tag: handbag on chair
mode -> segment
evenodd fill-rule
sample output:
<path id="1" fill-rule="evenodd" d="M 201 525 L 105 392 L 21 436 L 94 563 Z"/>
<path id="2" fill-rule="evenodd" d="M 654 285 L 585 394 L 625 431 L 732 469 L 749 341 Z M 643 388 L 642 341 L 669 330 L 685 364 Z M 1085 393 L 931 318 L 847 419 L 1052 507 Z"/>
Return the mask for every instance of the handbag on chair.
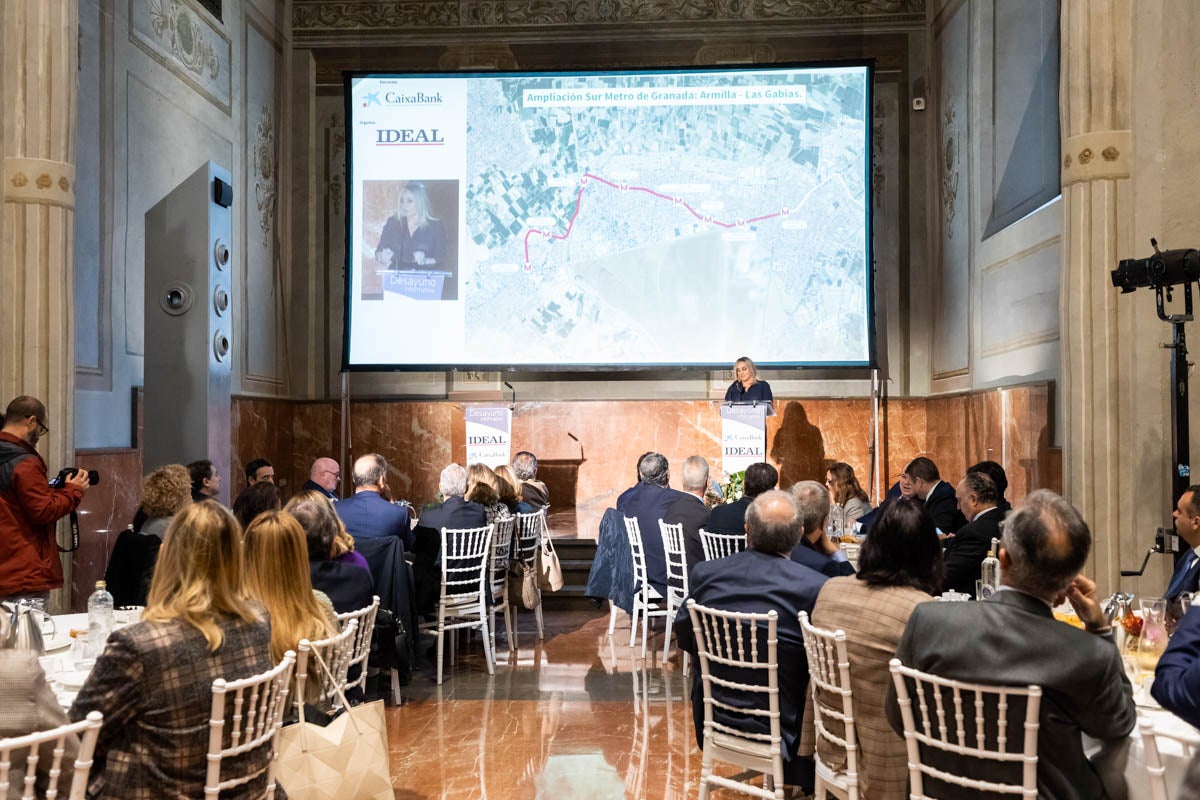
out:
<path id="1" fill-rule="evenodd" d="M 524 564 L 520 562 L 515 562 L 510 566 L 507 581 L 507 591 L 510 605 L 519 605 L 527 610 L 534 610 L 541 604 L 541 592 L 539 586 L 539 575 L 536 564 Z"/>
<path id="2" fill-rule="evenodd" d="M 555 592 L 561 589 L 564 584 L 563 574 L 559 558 L 549 537 L 543 536 L 538 557 L 539 588 Z"/>
<path id="3" fill-rule="evenodd" d="M 345 710 L 325 727 L 305 721 L 302 706 L 300 722 L 281 728 L 277 740 L 276 779 L 291 800 L 389 800 L 393 799 L 383 701 L 378 700 L 351 708 L 339 686 L 335 691 Z M 332 684 L 337 685 L 318 651 L 311 653 Z"/>

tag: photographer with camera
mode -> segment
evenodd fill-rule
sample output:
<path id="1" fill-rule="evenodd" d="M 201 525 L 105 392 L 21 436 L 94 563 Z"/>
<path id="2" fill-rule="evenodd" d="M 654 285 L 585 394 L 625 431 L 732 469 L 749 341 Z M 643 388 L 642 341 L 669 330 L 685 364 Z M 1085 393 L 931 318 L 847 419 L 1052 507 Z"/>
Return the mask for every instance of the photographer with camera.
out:
<path id="1" fill-rule="evenodd" d="M 45 422 L 46 410 L 42 402 L 30 396 L 20 396 L 8 403 L 0 436 L 0 602 L 34 597 L 48 600 L 50 590 L 63 586 L 63 570 L 59 559 L 55 525 L 57 520 L 77 509 L 91 482 L 87 471 L 75 471 L 63 479 L 59 487 L 52 487 L 48 478 L 46 464 L 35 449 L 36 444 L 50 430 Z"/>

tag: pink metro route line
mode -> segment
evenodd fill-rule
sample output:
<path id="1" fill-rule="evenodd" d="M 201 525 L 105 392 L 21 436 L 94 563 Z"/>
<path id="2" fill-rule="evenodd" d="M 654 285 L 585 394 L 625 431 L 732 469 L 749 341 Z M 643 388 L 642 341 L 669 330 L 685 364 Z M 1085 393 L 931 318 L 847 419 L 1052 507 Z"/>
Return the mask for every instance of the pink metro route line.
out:
<path id="1" fill-rule="evenodd" d="M 583 196 L 590 182 L 594 181 L 617 190 L 641 192 L 672 203 L 686 210 L 699 220 L 728 229 L 736 228 L 781 216 L 788 216 L 788 210 L 783 210 L 747 219 L 740 219 L 734 222 L 727 222 L 714 219 L 709 215 L 703 214 L 681 199 L 661 193 L 650 188 L 613 182 L 591 173 L 585 173 L 580 179 L 580 187 L 577 194 L 575 207 L 564 233 L 559 234 L 532 228 L 527 231 L 524 238 L 525 268 L 529 269 L 531 265 L 529 254 L 529 238 L 534 235 L 539 235 L 544 238 L 563 241 L 569 238 L 580 212 Z"/>

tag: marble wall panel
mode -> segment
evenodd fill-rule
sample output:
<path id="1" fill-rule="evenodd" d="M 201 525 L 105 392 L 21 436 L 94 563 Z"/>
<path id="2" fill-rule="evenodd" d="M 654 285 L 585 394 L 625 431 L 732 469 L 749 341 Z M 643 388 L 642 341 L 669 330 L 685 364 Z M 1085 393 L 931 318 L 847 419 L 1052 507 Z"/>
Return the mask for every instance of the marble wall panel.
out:
<path id="1" fill-rule="evenodd" d="M 353 403 L 351 410 L 351 444 L 350 459 L 373 452 L 383 455 L 389 463 L 389 484 L 395 497 L 407 499 L 418 506 L 433 501 L 437 493 L 440 471 L 452 461 L 462 462 L 465 449 L 458 453 L 453 452 L 451 442 L 454 430 L 461 429 L 461 407 L 451 403 L 393 402 Z M 343 493 L 351 493 L 349 465 L 343 465 Z"/>
<path id="2" fill-rule="evenodd" d="M 73 568 L 71 574 L 71 611 L 85 611 L 87 598 L 93 590 L 96 581 L 103 579 L 109 556 L 119 533 L 131 523 L 139 503 L 142 472 L 141 451 L 133 449 L 76 451 L 75 465 L 82 469 L 97 470 L 100 474 L 101 482 L 88 490 L 79 508 L 80 534 L 80 548 L 73 556 Z"/>
<path id="3" fill-rule="evenodd" d="M 276 480 L 285 498 L 307 478 L 307 471 L 301 476 L 294 471 L 292 462 L 293 444 L 293 410 L 290 402 L 261 398 L 233 398 L 231 412 L 231 461 L 225 481 L 231 500 L 246 488 L 245 465 L 255 458 L 263 457 L 271 461 L 276 473 Z"/>
<path id="4" fill-rule="evenodd" d="M 884 431 L 881 435 L 881 446 L 885 448 L 884 453 L 885 470 L 882 475 L 880 497 L 871 499 L 878 500 L 897 479 L 900 473 L 911 459 L 927 452 L 928 444 L 927 415 L 928 400 L 914 399 L 889 399 L 882 410 Z"/>
<path id="5" fill-rule="evenodd" d="M 312 464 L 317 458 L 328 457 L 339 461 L 341 445 L 341 413 L 340 404 L 335 402 L 303 402 L 291 404 L 292 422 L 292 449 L 290 459 L 289 473 L 294 481 L 294 490 L 298 490 L 308 478 Z M 349 469 L 343 469 L 346 476 L 342 483 L 341 490 L 350 491 Z"/>

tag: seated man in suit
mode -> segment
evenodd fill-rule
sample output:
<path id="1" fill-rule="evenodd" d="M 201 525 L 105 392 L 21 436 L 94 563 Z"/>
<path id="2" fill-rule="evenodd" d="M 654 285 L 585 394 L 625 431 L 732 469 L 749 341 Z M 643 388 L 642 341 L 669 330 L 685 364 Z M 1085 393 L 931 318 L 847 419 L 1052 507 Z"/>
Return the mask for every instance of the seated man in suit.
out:
<path id="1" fill-rule="evenodd" d="M 1000 519 L 1004 519 L 1011 510 L 1012 506 L 1005 496 L 1008 485 L 1006 473 L 1002 465 L 995 461 L 985 460 L 968 467 L 967 474 L 981 472 L 988 475 L 995 485 L 998 496 L 996 505 L 999 511 Z"/>
<path id="2" fill-rule="evenodd" d="M 802 610 L 810 614 L 826 577 L 786 557 L 796 546 L 802 532 L 801 514 L 797 502 L 788 492 L 770 491 L 760 494 L 747 509 L 745 524 L 749 549 L 721 559 L 702 562 L 694 568 L 689 598 L 706 607 L 730 611 L 763 613 L 777 611 L 778 680 L 785 782 L 812 791 L 813 760 L 796 755 L 809 678 L 802 632 L 796 615 Z M 696 635 L 685 603 L 677 618 L 674 627 L 679 647 L 692 655 L 694 665 L 699 663 Z M 692 704 L 698 745 L 703 746 L 703 693 L 698 666 L 693 669 Z M 716 720 L 753 732 L 768 732 L 767 720 L 756 717 L 734 717 L 715 709 Z M 713 691 L 719 700 L 723 688 L 714 684 Z"/>
<path id="3" fill-rule="evenodd" d="M 669 465 L 665 456 L 655 452 L 647 452 L 639 458 L 637 469 L 639 482 L 619 496 L 616 507 L 623 516 L 637 518 L 644 551 L 648 581 L 661 595 L 665 596 L 666 576 L 665 559 L 658 521 L 665 518 L 667 508 L 673 501 L 677 493 L 669 487 Z"/>
<path id="4" fill-rule="evenodd" d="M 407 506 L 393 504 L 388 493 L 386 460 L 380 454 L 367 454 L 355 461 L 353 475 L 355 495 L 335 502 L 334 507 L 349 533 L 356 538 L 371 538 L 387 536 L 399 536 L 407 549 L 412 549 L 414 540 Z"/>
<path id="5" fill-rule="evenodd" d="M 736 501 L 714 507 L 711 512 L 705 530 L 723 533 L 743 533 L 745 529 L 745 517 L 746 511 L 752 501 L 761 494 L 776 487 L 778 480 L 778 471 L 771 464 L 760 462 L 751 465 L 746 469 L 743 484 L 743 496 Z"/>
<path id="6" fill-rule="evenodd" d="M 969 522 L 958 531 L 956 535 L 945 540 L 944 554 L 945 568 L 944 590 L 954 590 L 975 597 L 975 582 L 981 578 L 981 563 L 991 548 L 992 538 L 1000 538 L 1000 524 L 1003 518 L 998 506 L 998 491 L 992 479 L 982 471 L 967 474 L 959 484 L 956 491 L 961 512 Z"/>
<path id="7" fill-rule="evenodd" d="M 1183 592 L 1196 593 L 1200 579 L 1200 503 L 1200 484 L 1188 487 L 1179 499 L 1173 514 L 1176 532 L 1186 544 L 1188 549 L 1179 559 L 1164 597 L 1176 606 L 1175 602 Z"/>
<path id="8" fill-rule="evenodd" d="M 486 510 L 481 504 L 466 500 L 464 496 L 467 488 L 467 469 L 453 462 L 442 470 L 439 481 L 439 490 L 444 502 L 438 507 L 425 510 L 419 521 L 419 527 L 429 529 L 438 533 L 439 537 L 441 528 L 456 529 L 478 528 L 487 525 Z"/>
<path id="9" fill-rule="evenodd" d="M 1195 607 L 1188 612 L 1177 625 L 1166 650 L 1161 657 L 1155 671 L 1151 694 L 1164 708 L 1194 726 L 1200 726 L 1200 607 Z"/>
<path id="10" fill-rule="evenodd" d="M 967 522 L 958 508 L 954 487 L 940 479 L 938 468 L 933 461 L 925 457 L 919 457 L 909 462 L 904 471 L 901 482 L 910 484 L 915 495 L 922 500 L 926 511 L 933 520 L 940 534 L 949 534 L 957 532 Z"/>
<path id="11" fill-rule="evenodd" d="M 1037 685 L 1042 688 L 1037 769 L 1038 796 L 1060 800 L 1102 800 L 1109 797 L 1096 765 L 1084 754 L 1081 733 L 1098 740 L 1124 740 L 1137 721 L 1132 692 L 1093 582 L 1082 575 L 1091 543 L 1091 533 L 1076 509 L 1053 492 L 1038 489 L 1015 508 L 1006 521 L 999 556 L 1004 586 L 987 600 L 976 603 L 922 603 L 913 610 L 895 656 L 906 666 L 955 680 L 1010 686 Z M 1020 783 L 1021 763 L 1002 765 L 958 755 L 938 754 L 930 757 L 931 766 L 977 779 Z M 1051 607 L 1067 597 L 1086 628 L 1082 630 L 1056 622 Z M 889 685 L 886 710 L 891 727 L 901 734 L 903 726 L 894 686 Z M 930 779 L 924 787 L 929 796 L 965 796 L 962 791 L 947 794 Z"/>
<path id="12" fill-rule="evenodd" d="M 854 575 L 855 571 L 848 561 L 845 553 L 838 544 L 831 541 L 825 529 L 831 506 L 830 495 L 825 486 L 816 481 L 806 480 L 792 486 L 790 492 L 796 499 L 800 512 L 803 532 L 799 542 L 791 553 L 791 560 L 809 567 L 828 577 Z"/>
<path id="13" fill-rule="evenodd" d="M 704 554 L 698 531 L 708 523 L 709 511 L 704 502 L 704 495 L 708 488 L 709 472 L 709 465 L 703 457 L 697 455 L 687 458 L 683 463 L 681 470 L 681 483 L 684 491 L 674 493 L 671 503 L 667 506 L 663 521 L 669 524 L 683 524 L 686 561 L 689 575 L 696 564 L 704 560 Z"/>

